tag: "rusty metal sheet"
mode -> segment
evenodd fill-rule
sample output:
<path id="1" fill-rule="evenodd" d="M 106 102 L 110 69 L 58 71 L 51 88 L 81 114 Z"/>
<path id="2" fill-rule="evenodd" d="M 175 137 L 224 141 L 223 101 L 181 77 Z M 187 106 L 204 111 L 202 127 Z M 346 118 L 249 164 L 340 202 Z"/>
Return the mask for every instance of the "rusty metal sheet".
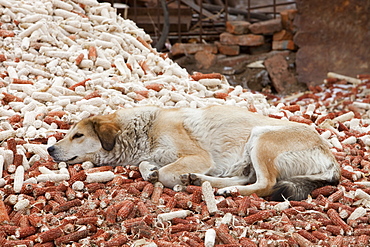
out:
<path id="1" fill-rule="evenodd" d="M 298 12 L 294 22 L 298 30 L 293 40 L 299 47 L 296 58 L 297 77 L 299 81 L 311 85 L 321 84 L 328 72 L 334 72 L 343 74 L 354 77 L 360 73 L 370 73 L 370 1 L 356 0 L 326 0 L 328 1 L 314 0 L 309 1 L 301 0 L 296 0 Z"/>

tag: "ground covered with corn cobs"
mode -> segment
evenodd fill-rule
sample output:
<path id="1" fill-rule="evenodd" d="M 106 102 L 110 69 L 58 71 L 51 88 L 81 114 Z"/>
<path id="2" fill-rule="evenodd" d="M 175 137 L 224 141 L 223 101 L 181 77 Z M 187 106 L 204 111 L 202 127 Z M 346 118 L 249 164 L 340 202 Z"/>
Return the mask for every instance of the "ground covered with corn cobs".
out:
<path id="1" fill-rule="evenodd" d="M 244 89 L 239 86 L 232 87 L 221 74 L 189 74 L 168 58 L 151 47 L 149 37 L 131 21 L 121 18 L 109 4 L 100 4 L 94 0 L 13 1 L 1 0 L 0 5 L 0 130 L 0 246 L 7 246 L 249 246 L 370 246 L 370 183 L 369 179 L 370 161 L 370 76 L 360 75 L 356 79 L 344 80 L 329 78 L 308 91 L 280 98 L 272 95 L 264 95 Z M 342 176 L 340 184 L 336 187 L 329 186 L 316 189 L 306 201 L 275 202 L 254 195 L 242 197 L 236 192 L 230 197 L 214 196 L 209 187 L 187 186 L 184 191 L 176 191 L 143 181 L 137 167 L 94 167 L 89 163 L 70 165 L 52 162 L 45 149 L 62 138 L 73 123 L 92 115 L 111 113 L 118 109 L 148 104 L 169 107 L 202 107 L 215 104 L 237 105 L 258 113 L 314 126 L 322 137 L 326 139 L 341 166 Z"/>

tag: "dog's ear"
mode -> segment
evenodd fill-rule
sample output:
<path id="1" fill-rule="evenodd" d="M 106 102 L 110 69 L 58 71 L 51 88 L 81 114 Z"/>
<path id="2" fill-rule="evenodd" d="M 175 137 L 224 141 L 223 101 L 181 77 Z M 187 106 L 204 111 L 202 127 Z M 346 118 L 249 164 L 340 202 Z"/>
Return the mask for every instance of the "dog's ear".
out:
<path id="1" fill-rule="evenodd" d="M 119 129 L 118 125 L 109 119 L 105 119 L 102 117 L 95 117 L 92 121 L 93 128 L 99 139 L 103 148 L 107 151 L 112 151 L 116 143 L 116 138 L 120 129 Z"/>

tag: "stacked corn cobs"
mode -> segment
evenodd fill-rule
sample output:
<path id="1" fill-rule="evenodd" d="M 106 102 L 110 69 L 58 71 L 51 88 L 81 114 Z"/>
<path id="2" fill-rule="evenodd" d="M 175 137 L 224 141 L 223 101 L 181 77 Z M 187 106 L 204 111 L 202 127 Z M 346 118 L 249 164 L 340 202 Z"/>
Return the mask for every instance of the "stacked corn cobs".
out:
<path id="1" fill-rule="evenodd" d="M 368 176 L 370 165 L 368 150 L 370 143 L 370 117 L 369 77 L 361 74 L 355 84 L 330 78 L 325 85 L 314 87 L 308 92 L 268 101 L 262 94 L 254 94 L 240 87 L 230 87 L 224 77 L 218 74 L 191 75 L 150 46 L 151 39 L 132 22 L 121 18 L 109 4 L 101 4 L 94 0 L 13 1 L 0 0 L 0 88 L 1 92 L 0 171 L 0 246 L 242 246 L 369 246 L 369 220 L 370 194 Z M 51 161 L 46 151 L 47 147 L 63 137 L 71 124 L 91 115 L 110 113 L 120 108 L 149 104 L 170 107 L 202 107 L 214 104 L 229 104 L 247 108 L 257 113 L 312 125 L 328 142 L 341 166 L 343 176 L 338 187 L 323 187 L 313 192 L 307 201 L 275 203 L 253 195 L 242 198 L 236 191 L 231 197 L 214 196 L 212 189 L 206 184 L 202 187 L 190 186 L 179 192 L 143 181 L 136 167 L 114 167 L 106 166 L 95 168 L 88 162 L 71 166 Z"/>

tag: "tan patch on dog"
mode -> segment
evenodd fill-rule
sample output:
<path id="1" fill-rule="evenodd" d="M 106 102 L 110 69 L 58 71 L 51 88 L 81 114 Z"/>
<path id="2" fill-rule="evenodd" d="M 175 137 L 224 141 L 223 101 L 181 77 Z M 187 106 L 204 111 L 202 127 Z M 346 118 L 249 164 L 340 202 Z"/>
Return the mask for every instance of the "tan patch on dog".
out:
<path id="1" fill-rule="evenodd" d="M 120 130 L 119 126 L 116 120 L 116 116 L 112 115 L 109 115 L 105 116 L 101 116 L 95 117 L 91 119 L 91 123 L 93 127 L 94 131 L 97 135 L 102 145 L 105 150 L 110 151 L 114 148 L 116 142 L 116 138 L 118 133 Z"/>

